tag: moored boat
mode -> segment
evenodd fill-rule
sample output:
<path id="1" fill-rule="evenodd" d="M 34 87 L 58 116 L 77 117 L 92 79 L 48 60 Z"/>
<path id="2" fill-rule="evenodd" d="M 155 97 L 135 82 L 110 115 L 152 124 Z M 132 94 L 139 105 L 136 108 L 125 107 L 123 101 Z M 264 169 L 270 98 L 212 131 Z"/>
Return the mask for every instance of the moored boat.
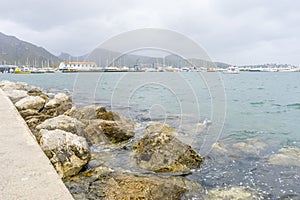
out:
<path id="1" fill-rule="evenodd" d="M 24 67 L 22 69 L 18 68 L 15 69 L 14 73 L 17 74 L 29 74 L 32 72 L 28 69 L 30 68 Z"/>

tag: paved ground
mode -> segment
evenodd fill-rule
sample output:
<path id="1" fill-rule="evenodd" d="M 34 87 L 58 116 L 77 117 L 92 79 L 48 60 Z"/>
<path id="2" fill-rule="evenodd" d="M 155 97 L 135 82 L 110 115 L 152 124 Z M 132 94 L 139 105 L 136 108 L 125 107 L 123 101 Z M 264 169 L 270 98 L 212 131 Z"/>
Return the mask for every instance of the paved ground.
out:
<path id="1" fill-rule="evenodd" d="M 4 92 L 0 89 L 0 199 L 3 200 L 25 199 L 32 200 L 38 199 L 49 200 L 57 199 L 62 200 L 69 200 L 73 199 L 71 195 L 59 177 L 46 156 L 42 151 L 22 118 L 18 113 L 11 101 L 5 96 Z"/>

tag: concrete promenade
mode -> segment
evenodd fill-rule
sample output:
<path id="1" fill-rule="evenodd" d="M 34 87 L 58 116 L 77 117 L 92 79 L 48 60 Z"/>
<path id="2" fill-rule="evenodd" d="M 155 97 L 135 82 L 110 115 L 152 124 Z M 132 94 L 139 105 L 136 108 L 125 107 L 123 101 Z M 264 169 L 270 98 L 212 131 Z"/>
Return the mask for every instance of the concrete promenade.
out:
<path id="1" fill-rule="evenodd" d="M 46 156 L 40 148 L 31 132 L 28 128 L 25 122 L 12 103 L 0 88 L 0 200 L 15 200 L 13 199 L 21 200 L 25 199 L 32 200 L 40 199 L 47 200 L 69 200 L 73 199 L 71 195 L 57 174 L 55 170 Z"/>

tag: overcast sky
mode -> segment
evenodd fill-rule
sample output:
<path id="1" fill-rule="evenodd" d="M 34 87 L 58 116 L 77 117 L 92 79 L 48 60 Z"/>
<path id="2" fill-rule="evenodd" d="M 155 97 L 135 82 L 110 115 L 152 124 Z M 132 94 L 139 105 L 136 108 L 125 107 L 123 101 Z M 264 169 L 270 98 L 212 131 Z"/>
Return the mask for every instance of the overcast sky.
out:
<path id="1" fill-rule="evenodd" d="M 116 34 L 139 28 L 165 28 L 179 32 L 193 39 L 202 46 L 213 60 L 226 62 L 234 65 L 271 63 L 284 63 L 300 65 L 300 1 L 294 0 L 187 0 L 183 1 L 165 0 L 153 0 L 149 1 L 135 0 L 51 0 L 46 1 L 38 0 L 1 0 L 0 5 L 0 32 L 18 37 L 20 39 L 31 42 L 48 50 L 57 56 L 61 52 L 67 52 L 75 56 L 84 54 L 92 50 L 105 40 Z"/>

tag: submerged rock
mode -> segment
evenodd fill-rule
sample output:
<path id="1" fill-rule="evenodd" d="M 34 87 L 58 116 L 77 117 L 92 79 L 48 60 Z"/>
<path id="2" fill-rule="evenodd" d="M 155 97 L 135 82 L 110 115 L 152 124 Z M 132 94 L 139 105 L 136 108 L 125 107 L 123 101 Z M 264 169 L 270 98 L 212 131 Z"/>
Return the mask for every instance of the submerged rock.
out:
<path id="1" fill-rule="evenodd" d="M 85 138 L 78 136 L 68 132 L 56 129 L 57 130 L 48 130 L 42 129 L 40 132 L 41 136 L 40 143 L 42 149 L 50 160 L 53 165 L 60 176 L 63 178 L 69 177 L 75 175 L 87 164 L 90 159 L 90 152 L 89 147 Z"/>
<path id="2" fill-rule="evenodd" d="M 260 199 L 258 195 L 249 189 L 242 187 L 231 187 L 231 188 L 226 190 L 224 189 L 213 189 L 209 191 L 207 196 L 205 199 L 211 200 L 209 199 L 218 200 L 256 200 Z"/>
<path id="3" fill-rule="evenodd" d="M 187 193 L 193 194 L 193 192 L 200 193 L 204 189 L 198 184 L 180 177 L 168 177 L 152 176 L 142 175 L 119 171 L 114 171 L 106 167 L 98 167 L 88 171 L 80 173 L 80 174 L 65 181 L 66 185 L 70 190 L 75 199 L 124 199 L 171 199 L 169 200 L 180 199 Z"/>
<path id="4" fill-rule="evenodd" d="M 176 138 L 172 134 L 166 133 L 154 133 L 150 134 L 147 134 L 141 139 L 134 144 L 133 149 L 135 152 L 134 157 L 138 166 L 144 169 L 156 172 L 180 172 L 189 170 L 194 168 L 198 168 L 204 160 L 201 156 L 196 153 L 190 146 L 183 143 Z"/>
<path id="5" fill-rule="evenodd" d="M 245 142 L 240 142 L 232 145 L 234 149 L 235 148 L 238 149 L 238 150 L 248 154 L 252 154 L 259 155 L 261 150 L 263 150 L 267 145 L 263 142 L 259 141 L 256 139 L 246 139 Z"/>
<path id="6" fill-rule="evenodd" d="M 288 147 L 278 150 L 280 151 L 276 154 L 271 155 L 267 160 L 270 164 L 276 165 L 289 166 L 296 166 L 300 167 L 300 148 L 294 147 Z"/>
<path id="7" fill-rule="evenodd" d="M 45 104 L 45 100 L 42 98 L 38 96 L 28 96 L 24 98 L 15 103 L 15 107 L 16 106 L 18 110 L 24 110 L 28 109 L 39 110 L 43 108 Z"/>
<path id="8" fill-rule="evenodd" d="M 221 157 L 225 156 L 228 157 L 239 158 L 242 156 L 259 156 L 263 150 L 267 147 L 267 144 L 256 139 L 247 139 L 242 142 L 235 143 L 231 145 L 222 143 L 215 143 L 212 145 L 212 149 L 210 153 L 211 156 L 217 157 Z M 225 159 L 220 158 L 220 161 Z"/>
<path id="9" fill-rule="evenodd" d="M 67 111 L 72 108 L 72 101 L 70 97 L 65 94 L 61 93 L 59 93 L 55 95 L 53 99 L 49 100 L 45 105 L 44 110 L 41 112 L 48 114 L 46 115 L 56 116 L 64 114 Z"/>
<path id="10" fill-rule="evenodd" d="M 49 130 L 53 130 L 58 129 L 73 133 L 74 134 L 81 136 L 85 136 L 85 132 L 84 130 L 85 126 L 82 122 L 78 120 L 65 115 L 59 115 L 59 116 L 49 119 L 46 120 L 37 126 L 36 127 L 37 130 L 45 129 Z"/>

